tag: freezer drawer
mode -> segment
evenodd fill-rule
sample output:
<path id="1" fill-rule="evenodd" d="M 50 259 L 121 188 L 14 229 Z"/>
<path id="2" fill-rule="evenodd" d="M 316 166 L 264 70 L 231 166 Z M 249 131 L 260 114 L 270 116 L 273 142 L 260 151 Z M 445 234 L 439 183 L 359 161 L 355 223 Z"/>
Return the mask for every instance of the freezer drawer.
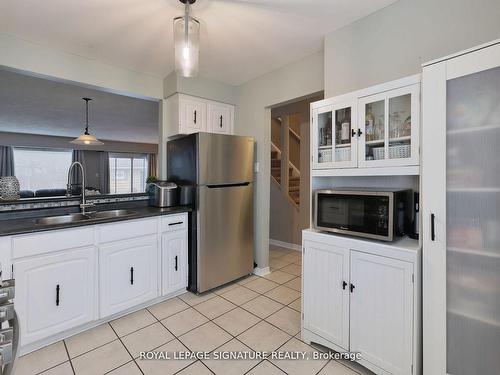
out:
<path id="1" fill-rule="evenodd" d="M 245 185 L 233 186 L 199 186 L 200 204 L 198 214 L 198 227 L 197 282 L 198 292 L 203 292 L 249 274 L 253 271 L 253 186 L 251 182 Z"/>

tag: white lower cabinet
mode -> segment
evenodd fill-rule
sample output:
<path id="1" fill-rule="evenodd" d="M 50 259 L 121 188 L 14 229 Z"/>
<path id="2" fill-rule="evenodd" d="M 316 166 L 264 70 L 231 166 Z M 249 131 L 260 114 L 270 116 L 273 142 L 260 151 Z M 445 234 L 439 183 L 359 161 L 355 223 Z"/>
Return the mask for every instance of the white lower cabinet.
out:
<path id="1" fill-rule="evenodd" d="M 20 321 L 20 352 L 23 354 L 75 334 L 95 323 L 109 320 L 147 304 L 161 301 L 160 295 L 170 296 L 184 292 L 187 286 L 188 240 L 187 213 L 85 226 L 81 228 L 63 229 L 23 235 L 4 237 L 0 242 L 2 264 L 13 264 L 13 271 L 16 284 L 15 308 Z"/>
<path id="2" fill-rule="evenodd" d="M 158 243 L 156 236 L 146 236 L 104 245 L 99 248 L 100 306 L 100 317 L 111 315 L 152 299 L 158 295 L 157 272 Z"/>
<path id="3" fill-rule="evenodd" d="M 307 342 L 316 342 L 341 352 L 346 351 L 360 353 L 361 357 L 360 363 L 378 374 L 418 374 L 420 367 L 419 356 L 420 328 L 418 308 L 420 290 L 415 283 L 418 267 L 419 251 L 417 240 L 414 249 L 400 248 L 394 245 L 355 239 L 305 230 L 303 236 L 303 307 L 302 338 Z"/>
<path id="4" fill-rule="evenodd" d="M 303 261 L 305 266 L 303 276 L 303 304 L 304 316 L 308 317 L 304 321 L 304 327 L 344 349 L 347 350 L 349 346 L 349 290 L 348 286 L 349 276 L 349 250 L 312 241 L 305 241 L 306 250 Z"/>
<path id="5" fill-rule="evenodd" d="M 95 262 L 95 247 L 88 247 L 79 249 L 73 249 L 58 253 L 19 260 L 14 262 L 14 270 L 16 281 L 16 289 L 15 306 L 20 322 L 21 332 L 20 341 L 22 346 L 88 322 L 94 319 L 96 273 L 94 268 Z"/>
<path id="6" fill-rule="evenodd" d="M 187 231 L 175 231 L 165 233 L 162 236 L 162 250 L 161 254 L 162 258 L 162 295 L 166 295 L 187 287 Z"/>
<path id="7" fill-rule="evenodd" d="M 351 282 L 353 289 L 350 298 L 350 334 L 351 340 L 350 350 L 361 353 L 364 360 L 368 361 L 392 374 L 411 374 L 412 354 L 413 319 L 413 285 L 412 281 L 413 267 L 412 263 L 351 250 Z"/>

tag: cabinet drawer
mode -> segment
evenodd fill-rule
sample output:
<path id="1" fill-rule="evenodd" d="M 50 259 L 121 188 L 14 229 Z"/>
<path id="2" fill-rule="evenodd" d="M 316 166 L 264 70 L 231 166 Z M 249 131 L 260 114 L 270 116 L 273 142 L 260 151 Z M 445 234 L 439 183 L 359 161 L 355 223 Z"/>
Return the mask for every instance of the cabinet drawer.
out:
<path id="1" fill-rule="evenodd" d="M 161 218 L 161 224 L 162 232 L 170 231 L 183 230 L 187 228 L 187 214 L 182 214 L 178 215 L 172 215 L 166 216 Z"/>
<path id="2" fill-rule="evenodd" d="M 20 236 L 15 236 L 12 238 L 13 258 L 19 258 L 34 255 L 38 255 L 51 252 L 56 252 L 62 250 L 88 246 L 92 246 L 94 243 L 94 227 L 86 227 L 84 228 L 59 230 Z"/>
<path id="3" fill-rule="evenodd" d="M 100 248 L 99 255 L 100 297 L 100 318 L 122 311 L 157 297 L 158 284 L 157 275 L 158 251 L 158 240 L 156 236 L 148 236 L 127 241 L 121 241 L 117 243 L 108 244 Z"/>
<path id="4" fill-rule="evenodd" d="M 15 308 L 19 317 L 21 337 L 21 345 L 25 345 L 91 321 L 94 317 L 95 295 L 95 249 L 91 247 L 17 261 L 14 265 L 16 280 L 16 287 Z"/>
<path id="5" fill-rule="evenodd" d="M 157 218 L 152 218 L 148 219 L 134 220 L 100 225 L 98 228 L 99 243 L 112 242 L 127 239 L 143 236 L 154 234 L 157 234 Z"/>

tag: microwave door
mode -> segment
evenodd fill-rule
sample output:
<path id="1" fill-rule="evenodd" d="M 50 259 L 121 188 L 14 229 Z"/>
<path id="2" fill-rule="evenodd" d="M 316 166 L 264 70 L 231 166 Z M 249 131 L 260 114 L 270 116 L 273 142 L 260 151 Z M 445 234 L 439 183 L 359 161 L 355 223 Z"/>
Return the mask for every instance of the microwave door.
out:
<path id="1" fill-rule="evenodd" d="M 318 222 L 319 226 L 340 229 L 344 230 L 348 230 L 348 225 L 349 205 L 347 199 L 346 201 L 343 197 L 332 195 L 321 197 L 318 207 L 319 213 Z"/>

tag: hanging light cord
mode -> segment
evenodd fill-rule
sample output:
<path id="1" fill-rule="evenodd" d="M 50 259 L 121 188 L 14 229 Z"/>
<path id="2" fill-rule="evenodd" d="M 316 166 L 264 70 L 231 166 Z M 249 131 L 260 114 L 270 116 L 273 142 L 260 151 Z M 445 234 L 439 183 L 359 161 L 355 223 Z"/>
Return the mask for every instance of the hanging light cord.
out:
<path id="1" fill-rule="evenodd" d="M 190 7 L 189 1 L 186 1 L 185 6 L 185 14 L 184 29 L 185 39 L 186 47 L 188 44 L 189 26 L 189 5 Z"/>
<path id="2" fill-rule="evenodd" d="M 89 117 L 89 101 L 93 99 L 88 98 L 84 98 L 82 99 L 86 101 L 86 120 L 85 135 L 89 135 L 88 129 L 89 125 L 88 119 Z"/>

